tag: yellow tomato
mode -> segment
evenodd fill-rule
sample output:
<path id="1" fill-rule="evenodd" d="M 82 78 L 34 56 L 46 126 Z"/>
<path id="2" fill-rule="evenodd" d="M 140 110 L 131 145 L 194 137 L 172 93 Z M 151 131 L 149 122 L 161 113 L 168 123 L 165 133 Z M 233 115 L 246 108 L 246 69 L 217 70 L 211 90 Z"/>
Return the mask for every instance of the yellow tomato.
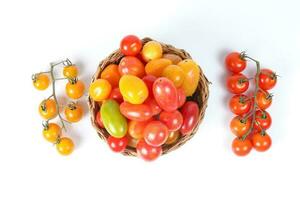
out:
<path id="1" fill-rule="evenodd" d="M 190 59 L 186 59 L 178 63 L 178 67 L 179 65 L 183 71 L 185 75 L 185 77 L 183 83 L 181 87 L 185 92 L 186 96 L 192 96 L 196 89 L 199 81 L 200 75 L 200 70 L 198 66 L 194 61 Z"/>
<path id="2" fill-rule="evenodd" d="M 183 71 L 179 66 L 175 65 L 170 65 L 168 66 L 164 69 L 164 70 L 162 74 L 162 76 L 167 78 L 171 80 L 178 89 L 183 83 L 185 76 Z"/>
<path id="3" fill-rule="evenodd" d="M 83 82 L 79 80 L 78 80 L 74 82 L 71 82 L 73 81 L 67 83 L 65 88 L 67 96 L 73 99 L 78 99 L 83 96 L 85 87 Z"/>
<path id="4" fill-rule="evenodd" d="M 144 60 L 147 62 L 151 60 L 161 58 L 163 53 L 163 51 L 162 47 L 160 43 L 155 41 L 149 41 L 143 46 L 142 53 L 141 53 Z"/>
<path id="5" fill-rule="evenodd" d="M 67 105 L 64 111 L 66 119 L 70 122 L 76 122 L 80 121 L 81 117 L 82 119 L 83 114 L 83 110 L 81 106 L 75 103 L 71 103 Z"/>
<path id="6" fill-rule="evenodd" d="M 179 56 L 175 54 L 167 53 L 168 54 L 163 54 L 163 58 L 164 58 L 168 59 L 172 61 L 172 65 L 173 64 L 177 65 L 181 60 L 182 62 L 182 58 Z"/>
<path id="7" fill-rule="evenodd" d="M 51 119 L 55 117 L 56 117 L 57 113 L 57 109 L 55 101 L 52 99 L 48 99 L 43 101 L 42 101 L 39 106 L 39 112 L 42 117 L 47 120 Z"/>
<path id="8" fill-rule="evenodd" d="M 147 63 L 145 67 L 146 74 L 152 75 L 156 77 L 161 77 L 162 74 L 164 69 L 168 66 L 172 64 L 171 60 L 163 58 L 158 59 L 152 60 Z"/>
<path id="9" fill-rule="evenodd" d="M 73 141 L 69 138 L 65 137 L 62 138 L 61 137 L 56 145 L 57 151 L 62 155 L 68 155 L 72 153 L 74 149 L 74 145 Z"/>
<path id="10" fill-rule="evenodd" d="M 63 73 L 64 77 L 72 79 L 76 78 L 78 74 L 78 70 L 76 66 L 75 65 L 71 65 L 69 66 L 65 66 L 63 70 Z"/>
<path id="11" fill-rule="evenodd" d="M 33 75 L 33 84 L 36 89 L 40 90 L 44 90 L 48 88 L 50 82 L 49 77 L 45 74 L 36 74 L 38 75 Z"/>
<path id="12" fill-rule="evenodd" d="M 55 123 L 49 123 L 47 127 L 45 129 L 44 127 L 43 134 L 44 138 L 48 141 L 52 143 L 55 143 L 61 134 L 61 130 L 60 126 Z"/>
<path id="13" fill-rule="evenodd" d="M 119 85 L 120 91 L 125 100 L 133 104 L 140 104 L 144 102 L 147 99 L 148 95 L 148 89 L 146 85 L 143 80 L 135 76 L 131 75 L 123 75 L 120 80 Z"/>
<path id="14" fill-rule="evenodd" d="M 89 90 L 89 94 L 91 98 L 95 101 L 100 101 L 104 100 L 109 97 L 112 87 L 110 83 L 107 80 L 103 79 L 98 79 L 91 83 Z"/>
<path id="15" fill-rule="evenodd" d="M 175 143 L 178 139 L 180 135 L 179 132 L 180 131 L 172 131 L 174 132 L 170 132 L 167 140 L 165 143 L 166 144 L 171 144 Z"/>
<path id="16" fill-rule="evenodd" d="M 117 87 L 119 83 L 119 78 L 120 80 L 121 76 L 118 70 L 118 65 L 114 64 L 111 64 L 107 66 L 101 73 L 101 79 L 105 79 L 106 80 L 110 82 L 108 83 L 110 83 L 112 87 Z"/>

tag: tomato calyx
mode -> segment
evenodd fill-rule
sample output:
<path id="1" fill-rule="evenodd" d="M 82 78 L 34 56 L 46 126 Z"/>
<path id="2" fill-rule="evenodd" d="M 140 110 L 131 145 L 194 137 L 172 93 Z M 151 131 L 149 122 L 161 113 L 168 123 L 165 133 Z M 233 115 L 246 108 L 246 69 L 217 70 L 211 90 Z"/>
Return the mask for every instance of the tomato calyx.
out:
<path id="1" fill-rule="evenodd" d="M 72 101 L 73 102 L 68 103 L 67 106 L 70 110 L 76 110 L 77 108 L 77 104 L 76 103 Z"/>
<path id="2" fill-rule="evenodd" d="M 76 77 L 74 78 L 67 78 L 70 84 L 74 85 L 75 84 L 78 82 L 78 78 Z"/>

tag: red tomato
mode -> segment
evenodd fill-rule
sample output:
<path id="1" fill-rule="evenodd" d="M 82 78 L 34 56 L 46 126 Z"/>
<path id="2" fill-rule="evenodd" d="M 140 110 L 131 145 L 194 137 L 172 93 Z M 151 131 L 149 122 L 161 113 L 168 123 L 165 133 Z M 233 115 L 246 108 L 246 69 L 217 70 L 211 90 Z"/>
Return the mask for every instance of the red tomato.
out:
<path id="1" fill-rule="evenodd" d="M 119 64 L 118 69 L 121 76 L 124 75 L 128 74 L 136 76 L 142 78 L 144 75 L 145 74 L 144 65 L 138 58 L 131 56 L 126 56 L 122 58 Z"/>
<path id="2" fill-rule="evenodd" d="M 254 149 L 260 152 L 263 152 L 269 149 L 272 143 L 271 137 L 267 134 L 266 133 L 262 135 L 261 133 L 258 133 L 254 134 L 252 138 L 252 142 Z"/>
<path id="3" fill-rule="evenodd" d="M 260 131 L 261 129 L 266 130 L 269 128 L 270 128 L 271 124 L 272 124 L 272 120 L 270 114 L 266 111 L 257 110 L 255 116 L 256 123 L 255 121 L 254 125 L 255 129 Z"/>
<path id="4" fill-rule="evenodd" d="M 165 143 L 169 135 L 168 127 L 161 122 L 159 121 L 152 121 L 148 123 L 143 132 L 145 141 L 150 145 L 155 147 L 160 146 Z"/>
<path id="5" fill-rule="evenodd" d="M 182 107 L 184 104 L 186 100 L 186 96 L 184 90 L 182 88 L 178 88 L 177 90 L 178 98 L 178 108 Z"/>
<path id="6" fill-rule="evenodd" d="M 173 82 L 166 78 L 162 77 L 157 79 L 156 80 L 153 85 L 153 94 L 156 101 L 161 108 L 166 111 L 170 112 L 176 110 L 178 106 L 178 100 L 177 89 L 174 84 Z"/>
<path id="7" fill-rule="evenodd" d="M 260 89 L 257 93 L 255 100 L 258 107 L 263 110 L 267 109 L 271 105 L 272 101 L 272 95 L 271 95 L 266 91 L 260 91 Z"/>
<path id="8" fill-rule="evenodd" d="M 181 128 L 180 131 L 182 135 L 186 135 L 191 133 L 196 126 L 198 121 L 199 115 L 199 109 L 198 104 L 192 101 L 187 101 L 183 106 L 181 109 L 181 111 L 183 118 L 183 123 Z"/>
<path id="9" fill-rule="evenodd" d="M 272 70 L 268 69 L 262 69 L 259 75 L 259 87 L 264 90 L 269 90 L 273 88 L 276 84 L 277 80 L 277 76 Z"/>
<path id="10" fill-rule="evenodd" d="M 142 79 L 145 83 L 148 89 L 149 93 L 149 97 L 153 97 L 153 90 L 152 92 L 153 85 L 154 81 L 155 83 L 156 77 L 152 75 L 147 75 L 142 78 Z"/>
<path id="11" fill-rule="evenodd" d="M 112 136 L 109 136 L 107 140 L 107 142 L 112 151 L 117 152 L 123 152 L 125 149 L 128 143 L 128 138 L 125 136 L 121 138 L 116 138 Z"/>
<path id="12" fill-rule="evenodd" d="M 148 123 L 154 119 L 150 118 L 149 120 L 140 122 L 138 121 L 133 121 L 133 120 L 129 122 L 128 127 L 128 132 L 131 137 L 138 140 L 138 139 L 142 139 L 144 137 L 143 132 Z"/>
<path id="13" fill-rule="evenodd" d="M 133 35 L 129 35 L 125 37 L 121 40 L 120 47 L 120 49 L 123 54 L 129 56 L 134 56 L 140 53 L 140 52 L 142 48 L 142 42 L 137 36 Z"/>
<path id="14" fill-rule="evenodd" d="M 99 127 L 104 128 L 104 125 L 101 118 L 101 113 L 99 110 L 96 115 L 96 121 Z"/>
<path id="15" fill-rule="evenodd" d="M 177 109 L 176 111 L 170 112 L 168 112 L 164 111 L 160 113 L 159 120 L 165 124 L 168 127 L 169 131 L 174 131 L 179 130 L 183 122 L 183 118 L 181 114 Z"/>
<path id="16" fill-rule="evenodd" d="M 131 120 L 138 121 L 145 121 L 149 119 L 153 116 L 152 113 L 151 107 L 145 104 L 133 104 L 126 102 L 124 102 L 120 104 L 120 112 L 127 118 Z"/>
<path id="17" fill-rule="evenodd" d="M 248 154 L 250 153 L 248 152 L 250 152 L 252 148 L 252 144 L 250 140 L 248 139 L 242 140 L 238 138 L 235 138 L 232 143 L 232 149 L 235 154 L 239 156 L 244 156 Z"/>
<path id="18" fill-rule="evenodd" d="M 243 94 L 239 95 L 235 95 L 230 99 L 229 106 L 232 112 L 237 115 L 243 115 L 249 112 L 251 108 L 251 100 L 246 95 L 242 95 Z"/>
<path id="19" fill-rule="evenodd" d="M 242 74 L 236 74 L 229 76 L 227 79 L 227 89 L 232 93 L 236 94 L 240 94 L 244 92 L 248 89 L 249 85 L 249 81 L 246 76 L 245 76 Z"/>
<path id="20" fill-rule="evenodd" d="M 243 117 L 238 116 L 235 116 L 231 121 L 230 126 L 231 130 L 237 137 L 241 137 L 247 133 L 251 127 L 251 120 L 249 119 L 245 120 L 241 118 Z"/>
<path id="21" fill-rule="evenodd" d="M 236 52 L 232 52 L 226 56 L 225 63 L 228 70 L 234 73 L 238 73 L 242 71 L 246 68 L 246 60 L 245 60 L 242 58 L 240 53 Z"/>
<path id="22" fill-rule="evenodd" d="M 124 102 L 123 97 L 121 93 L 119 88 L 114 88 L 111 92 L 109 98 L 109 99 L 113 99 L 116 100 L 119 104 L 123 102 L 123 100 Z"/>
<path id="23" fill-rule="evenodd" d="M 147 144 L 143 139 L 139 141 L 136 148 L 138 156 L 143 159 L 147 161 L 152 161 L 158 158 L 162 153 L 162 148 L 160 147 L 155 147 L 148 144 Z"/>
<path id="24" fill-rule="evenodd" d="M 157 103 L 155 99 L 150 97 L 150 98 L 148 97 L 144 103 L 144 104 L 148 105 L 151 109 L 153 117 L 154 115 L 158 115 L 162 110 Z"/>

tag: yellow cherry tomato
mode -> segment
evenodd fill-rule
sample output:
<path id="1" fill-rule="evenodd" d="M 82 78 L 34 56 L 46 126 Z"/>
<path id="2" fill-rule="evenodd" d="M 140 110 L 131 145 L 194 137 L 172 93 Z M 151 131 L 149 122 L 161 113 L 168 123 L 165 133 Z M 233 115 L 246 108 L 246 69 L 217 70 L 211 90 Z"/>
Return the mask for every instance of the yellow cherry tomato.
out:
<path id="1" fill-rule="evenodd" d="M 177 65 L 181 60 L 182 62 L 182 58 L 179 56 L 175 54 L 167 53 L 168 54 L 163 54 L 163 58 L 164 58 L 168 59 L 172 61 L 172 65 L 173 64 Z"/>
<path id="2" fill-rule="evenodd" d="M 143 80 L 135 76 L 131 75 L 123 75 L 120 80 L 119 85 L 120 91 L 124 99 L 125 100 L 130 103 L 133 104 L 141 104 L 147 99 L 149 92 L 148 94 L 148 89 L 146 85 Z"/>
<path id="3" fill-rule="evenodd" d="M 112 87 L 110 83 L 107 80 L 103 79 L 98 79 L 91 83 L 89 90 L 89 94 L 91 98 L 95 101 L 100 101 L 104 100 L 109 97 Z"/>
<path id="4" fill-rule="evenodd" d="M 77 77 L 78 75 L 78 70 L 76 66 L 75 65 L 71 65 L 69 66 L 65 66 L 63 70 L 63 73 L 64 77 L 71 79 L 73 79 Z"/>
<path id="5" fill-rule="evenodd" d="M 166 67 L 172 64 L 171 60 L 163 58 L 159 58 L 161 59 L 155 59 L 150 61 L 146 64 L 145 69 L 146 74 L 152 75 L 156 77 L 161 77 L 161 76 L 163 72 Z"/>
<path id="6" fill-rule="evenodd" d="M 189 59 L 186 59 L 178 63 L 178 67 L 179 65 L 183 71 L 185 75 L 185 77 L 183 83 L 181 87 L 185 92 L 186 96 L 192 96 L 196 89 L 199 81 L 200 75 L 200 70 L 198 66 L 193 60 Z"/>
<path id="7" fill-rule="evenodd" d="M 55 101 L 52 99 L 48 99 L 43 101 L 42 101 L 39 106 L 39 112 L 42 117 L 47 120 L 51 119 L 57 116 L 57 107 Z"/>
<path id="8" fill-rule="evenodd" d="M 55 123 L 49 123 L 47 127 L 44 128 L 43 133 L 44 138 L 48 141 L 52 143 L 55 143 L 61 134 L 61 130 L 60 126 Z"/>
<path id="9" fill-rule="evenodd" d="M 185 78 L 185 75 L 183 71 L 179 66 L 175 65 L 168 65 L 164 70 L 162 74 L 162 76 L 167 78 L 171 80 L 178 89 L 181 85 L 182 85 Z"/>
<path id="10" fill-rule="evenodd" d="M 106 67 L 105 68 L 101 73 L 101 79 L 106 79 L 110 83 L 112 87 L 118 87 L 119 81 L 119 80 L 121 77 L 121 76 L 118 69 L 118 65 L 114 64 L 111 64 Z"/>
<path id="11" fill-rule="evenodd" d="M 66 85 L 65 90 L 68 97 L 74 99 L 78 99 L 83 96 L 85 87 L 83 82 L 79 80 L 75 80 L 77 81 L 72 82 L 74 81 L 69 81 Z"/>
<path id="12" fill-rule="evenodd" d="M 83 115 L 83 110 L 81 106 L 73 102 L 71 103 L 70 103 L 66 106 L 64 111 L 66 119 L 70 122 L 76 122 L 80 121 Z"/>
<path id="13" fill-rule="evenodd" d="M 62 155 L 68 155 L 72 153 L 74 149 L 74 145 L 73 141 L 69 138 L 65 137 L 62 138 L 61 137 L 56 145 L 56 148 L 58 152 Z"/>
<path id="14" fill-rule="evenodd" d="M 141 53 L 144 60 L 147 62 L 151 60 L 161 58 L 163 53 L 163 51 L 162 47 L 160 43 L 155 41 L 149 41 L 143 46 L 142 53 Z"/>
<path id="15" fill-rule="evenodd" d="M 165 144 L 169 144 L 167 145 L 175 143 L 178 139 L 180 135 L 179 131 L 172 131 L 174 132 L 170 132 L 167 140 L 165 143 Z"/>
<path id="16" fill-rule="evenodd" d="M 37 75 L 33 75 L 33 84 L 35 88 L 39 90 L 43 90 L 47 89 L 50 83 L 49 77 L 45 74 L 35 74 Z"/>

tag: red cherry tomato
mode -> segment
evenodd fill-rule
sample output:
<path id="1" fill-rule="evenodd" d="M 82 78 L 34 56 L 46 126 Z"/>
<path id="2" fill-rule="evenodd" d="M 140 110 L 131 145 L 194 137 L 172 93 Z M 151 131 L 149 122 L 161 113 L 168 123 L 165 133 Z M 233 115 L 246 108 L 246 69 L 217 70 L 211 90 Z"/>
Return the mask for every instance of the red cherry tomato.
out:
<path id="1" fill-rule="evenodd" d="M 152 121 L 148 123 L 143 132 L 144 138 L 147 143 L 152 146 L 156 146 L 154 147 L 160 146 L 165 143 L 169 135 L 169 133 L 168 129 L 166 125 L 159 121 Z"/>
<path id="2" fill-rule="evenodd" d="M 133 75 L 142 78 L 144 75 L 145 74 L 144 65 L 138 58 L 131 56 L 126 56 L 121 59 L 121 60 L 118 67 L 119 73 L 122 75 Z"/>
<path id="3" fill-rule="evenodd" d="M 176 111 L 170 112 L 168 112 L 164 111 L 160 113 L 159 120 L 165 124 L 168 127 L 169 131 L 174 131 L 179 130 L 183 122 L 183 118 L 181 113 L 177 110 Z"/>
<path id="4" fill-rule="evenodd" d="M 148 97 L 144 103 L 144 104 L 149 106 L 151 109 L 153 117 L 154 115 L 158 115 L 162 110 L 157 103 L 155 99 L 150 97 L 150 98 Z"/>
<path id="5" fill-rule="evenodd" d="M 166 78 L 162 77 L 157 79 L 156 80 L 153 85 L 153 94 L 156 101 L 161 108 L 166 111 L 170 112 L 176 110 L 178 106 L 178 99 L 177 90 L 173 82 Z"/>
<path id="6" fill-rule="evenodd" d="M 162 148 L 160 147 L 155 147 L 148 144 L 143 140 L 143 139 L 139 141 L 136 148 L 137 151 L 137 155 L 141 158 L 147 161 L 152 161 L 158 158 L 162 153 Z"/>
<path id="7" fill-rule="evenodd" d="M 184 104 L 186 100 L 186 96 L 184 90 L 182 88 L 178 88 L 180 89 L 177 89 L 178 99 L 178 108 L 182 107 Z"/>
<path id="8" fill-rule="evenodd" d="M 142 42 L 137 36 L 133 35 L 129 35 L 125 37 L 121 40 L 120 47 L 120 49 L 123 54 L 129 56 L 134 56 L 140 53 L 140 52 L 142 48 Z"/>
<path id="9" fill-rule="evenodd" d="M 272 70 L 268 69 L 262 69 L 259 75 L 259 87 L 264 90 L 269 90 L 273 88 L 276 84 L 277 80 L 277 76 Z"/>
<path id="10" fill-rule="evenodd" d="M 235 138 L 232 143 L 232 149 L 235 154 L 239 156 L 246 156 L 250 152 L 252 148 L 252 144 L 250 140 L 248 139 L 242 140 L 238 138 Z"/>
<path id="11" fill-rule="evenodd" d="M 123 100 L 124 102 L 123 97 L 121 93 L 119 88 L 114 88 L 111 92 L 109 98 L 109 99 L 113 99 L 116 100 L 119 104 L 123 102 Z"/>
<path id="12" fill-rule="evenodd" d="M 96 115 L 96 121 L 99 127 L 104 128 L 104 125 L 101 118 L 101 113 L 99 110 Z"/>
<path id="13" fill-rule="evenodd" d="M 263 152 L 269 149 L 272 143 L 271 137 L 267 134 L 266 133 L 262 135 L 261 133 L 258 133 L 254 134 L 252 138 L 252 142 L 254 149 L 260 152 Z"/>
<path id="14" fill-rule="evenodd" d="M 261 131 L 262 129 L 264 130 L 268 130 L 266 129 L 270 128 L 271 124 L 272 124 L 272 120 L 270 114 L 266 111 L 257 110 L 255 116 L 256 123 L 255 121 L 254 125 L 255 129 Z"/>
<path id="15" fill-rule="evenodd" d="M 148 89 L 149 93 L 149 97 L 153 97 L 153 90 L 152 92 L 153 85 L 154 81 L 155 83 L 156 77 L 152 75 L 147 75 L 142 78 L 142 79 L 145 83 Z"/>
<path id="16" fill-rule="evenodd" d="M 246 67 L 246 60 L 245 60 L 242 58 L 240 53 L 236 52 L 232 52 L 226 56 L 225 63 L 228 70 L 234 73 L 239 73 L 245 69 Z"/>
<path id="17" fill-rule="evenodd" d="M 266 91 L 260 91 L 260 89 L 257 93 L 255 100 L 257 104 L 257 105 L 260 109 L 264 110 L 270 107 L 270 106 L 272 102 L 272 95 L 271 95 Z"/>
<path id="18" fill-rule="evenodd" d="M 236 74 L 229 76 L 227 79 L 227 89 L 232 93 L 236 94 L 240 94 L 244 92 L 248 89 L 249 85 L 249 81 L 246 76 L 245 76 L 242 74 Z"/>
<path id="19" fill-rule="evenodd" d="M 251 108 L 251 100 L 246 95 L 242 95 L 243 94 L 239 95 L 235 95 L 230 99 L 229 106 L 232 112 L 237 115 L 243 115 L 249 112 Z"/>
<path id="20" fill-rule="evenodd" d="M 120 112 L 127 118 L 131 120 L 138 121 L 145 121 L 149 119 L 153 116 L 152 113 L 151 107 L 145 104 L 133 104 L 126 102 L 124 102 L 120 104 Z"/>
<path id="21" fill-rule="evenodd" d="M 181 111 L 183 118 L 183 123 L 181 128 L 180 131 L 182 135 L 186 135 L 191 133 L 196 126 L 198 121 L 199 115 L 199 109 L 198 104 L 192 101 L 187 101 L 183 106 L 181 109 Z"/>
<path id="22" fill-rule="evenodd" d="M 128 138 L 125 136 L 121 138 L 116 138 L 112 136 L 109 136 L 107 140 L 107 142 L 111 150 L 115 152 L 123 152 L 125 149 L 128 143 Z"/>
<path id="23" fill-rule="evenodd" d="M 247 133 L 251 127 L 251 120 L 249 119 L 243 119 L 243 118 L 239 116 L 235 116 L 231 121 L 230 126 L 232 133 L 236 135 L 237 137 L 241 137 Z"/>

